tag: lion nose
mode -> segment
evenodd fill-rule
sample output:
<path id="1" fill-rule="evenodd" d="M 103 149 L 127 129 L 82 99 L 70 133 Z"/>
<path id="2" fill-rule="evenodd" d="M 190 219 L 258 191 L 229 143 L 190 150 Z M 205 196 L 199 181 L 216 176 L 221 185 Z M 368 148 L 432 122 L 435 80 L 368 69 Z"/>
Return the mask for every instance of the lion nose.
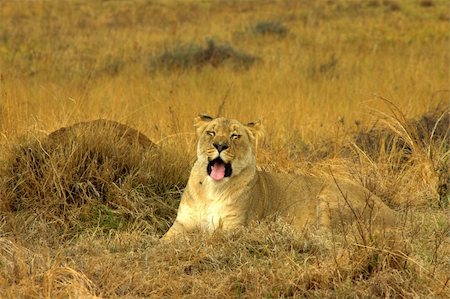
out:
<path id="1" fill-rule="evenodd" d="M 219 153 L 224 150 L 226 150 L 229 146 L 227 144 L 223 143 L 215 143 L 213 144 L 216 149 L 217 149 Z"/>

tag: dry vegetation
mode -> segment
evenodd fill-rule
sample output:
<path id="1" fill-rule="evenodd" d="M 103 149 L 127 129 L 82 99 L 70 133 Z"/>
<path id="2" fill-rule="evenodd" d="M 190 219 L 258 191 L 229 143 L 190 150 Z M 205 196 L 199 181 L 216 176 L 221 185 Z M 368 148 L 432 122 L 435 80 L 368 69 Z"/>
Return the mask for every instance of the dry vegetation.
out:
<path id="1" fill-rule="evenodd" d="M 450 9 L 446 0 L 391 0 L 315 1 L 290 1 L 1 1 L 0 11 L 0 298 L 118 297 L 269 298 L 305 297 L 322 298 L 446 298 L 450 297 L 449 146 L 449 31 Z M 307 230 L 297 233 L 281 222 L 261 223 L 234 232 L 194 235 L 173 244 L 160 244 L 158 239 L 171 224 L 194 157 L 193 117 L 201 111 L 245 120 L 262 119 L 266 126 L 266 142 L 258 150 L 259 167 L 273 171 L 308 172 L 349 177 L 375 192 L 398 213 L 404 224 L 397 230 L 376 234 L 370 231 L 361 232 L 350 226 L 342 233 L 319 234 Z"/>

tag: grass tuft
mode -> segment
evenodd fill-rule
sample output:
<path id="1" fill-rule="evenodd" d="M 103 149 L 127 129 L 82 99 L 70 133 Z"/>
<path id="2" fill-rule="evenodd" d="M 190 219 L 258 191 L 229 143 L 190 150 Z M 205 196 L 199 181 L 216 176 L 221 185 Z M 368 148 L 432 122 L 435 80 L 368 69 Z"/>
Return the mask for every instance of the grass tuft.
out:
<path id="1" fill-rule="evenodd" d="M 432 143 L 441 144 L 444 150 L 448 150 L 450 147 L 449 141 L 450 127 L 450 112 L 447 107 L 441 106 L 431 111 L 427 112 L 417 119 L 405 119 L 399 114 L 394 125 L 390 125 L 393 120 L 386 119 L 376 123 L 368 128 L 362 128 L 355 134 L 354 139 L 355 144 L 371 157 L 375 159 L 381 154 L 393 152 L 402 153 L 402 160 L 407 161 L 414 149 L 420 149 L 424 150 Z"/>
<path id="2" fill-rule="evenodd" d="M 36 213 L 45 221 L 72 233 L 96 226 L 102 230 L 123 229 L 130 225 L 143 224 L 149 226 L 151 231 L 162 233 L 172 221 L 180 194 L 178 190 L 184 187 L 185 181 L 181 174 L 175 175 L 169 170 L 173 162 L 167 155 L 159 154 L 160 149 L 144 135 L 136 130 L 120 123 L 104 120 L 85 122 L 57 130 L 41 140 L 32 140 L 18 145 L 12 148 L 2 174 L 7 180 L 1 183 L 2 193 L 6 195 L 3 201 L 3 209 L 15 213 L 25 214 Z"/>
<path id="3" fill-rule="evenodd" d="M 219 43 L 212 39 L 208 39 L 206 43 L 206 47 L 193 43 L 184 45 L 179 45 L 170 50 L 166 50 L 162 55 L 153 59 L 151 64 L 154 69 L 172 70 L 175 69 L 200 69 L 206 66 L 219 67 L 225 64 L 230 64 L 234 67 L 248 69 L 256 62 L 257 57 L 234 49 L 227 43 Z"/>
<path id="4" fill-rule="evenodd" d="M 271 35 L 276 36 L 283 37 L 287 36 L 288 32 L 288 28 L 286 26 L 279 22 L 275 21 L 258 21 L 251 29 L 251 30 L 254 34 L 259 35 Z"/>
<path id="5" fill-rule="evenodd" d="M 385 198 L 389 198 L 398 204 L 412 204 L 417 205 L 424 204 L 435 207 L 447 207 L 450 200 L 449 188 L 450 182 L 448 153 L 450 149 L 449 137 L 450 131 L 450 116 L 448 107 L 440 106 L 415 119 L 407 119 L 398 108 L 388 101 L 392 114 L 383 114 L 373 126 L 369 128 L 360 127 L 358 131 L 353 137 L 352 148 L 359 158 L 366 169 L 363 176 L 367 177 L 380 176 L 376 181 L 377 188 L 384 188 L 380 195 Z M 385 186 L 381 186 L 380 181 L 384 182 Z M 407 195 L 413 192 L 416 196 Z"/>
<path id="6" fill-rule="evenodd" d="M 432 0 L 420 0 L 418 3 L 421 7 L 428 8 L 434 7 L 435 5 L 434 1 Z"/>

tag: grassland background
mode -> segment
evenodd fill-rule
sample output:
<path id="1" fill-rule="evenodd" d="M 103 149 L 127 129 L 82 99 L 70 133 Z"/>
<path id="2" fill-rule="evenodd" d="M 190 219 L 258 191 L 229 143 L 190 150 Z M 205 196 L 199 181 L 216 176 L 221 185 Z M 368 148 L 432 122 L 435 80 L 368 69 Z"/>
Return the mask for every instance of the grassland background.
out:
<path id="1" fill-rule="evenodd" d="M 63 220 L 38 217 L 39 210 L 17 213 L 5 210 L 0 226 L 2 257 L 1 263 L 0 295 L 7 297 L 107 296 L 166 297 L 186 296 L 197 297 L 285 297 L 300 296 L 323 297 L 444 297 L 449 294 L 448 208 L 439 207 L 437 185 L 444 179 L 448 164 L 448 130 L 437 144 L 428 142 L 407 167 L 393 168 L 394 153 L 378 160 L 353 160 L 343 155 L 353 135 L 381 119 L 396 131 L 402 123 L 391 111 L 398 108 L 406 119 L 417 119 L 439 106 L 448 114 L 450 75 L 450 9 L 446 0 L 314 1 L 293 1 L 0 1 L 0 161 L 5 175 L 15 146 L 41 139 L 54 130 L 77 122 L 105 118 L 125 123 L 137 129 L 158 144 L 176 152 L 166 162 L 174 181 L 184 181 L 194 157 L 193 118 L 199 113 L 220 114 L 244 121 L 261 119 L 266 127 L 266 143 L 259 154 L 260 167 L 277 171 L 293 171 L 333 166 L 345 175 L 352 173 L 400 212 L 406 213 L 405 202 L 422 204 L 412 208 L 413 221 L 405 226 L 401 234 L 358 247 L 360 240 L 339 239 L 333 248 L 330 240 L 306 233 L 299 235 L 280 224 L 255 227 L 251 232 L 244 229 L 231 235 L 196 236 L 189 242 L 163 246 L 157 242 L 158 233 L 144 225 L 145 217 L 130 225 L 101 228 L 100 222 L 76 232 L 72 230 L 62 238 L 52 224 Z M 205 45 L 208 38 L 258 58 L 247 70 L 226 61 L 222 65 L 168 69 L 155 67 L 155 61 L 165 53 L 171 53 L 182 45 Z M 253 27 L 263 20 L 278 23 L 287 28 L 287 34 L 258 34 Z M 181 182 L 170 194 L 175 207 L 182 188 Z"/>

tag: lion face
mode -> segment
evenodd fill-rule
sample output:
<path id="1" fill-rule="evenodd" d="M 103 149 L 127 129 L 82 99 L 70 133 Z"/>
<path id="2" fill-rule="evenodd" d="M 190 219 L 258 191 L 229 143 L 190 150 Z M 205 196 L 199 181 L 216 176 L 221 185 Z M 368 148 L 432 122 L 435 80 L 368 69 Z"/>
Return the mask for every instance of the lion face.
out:
<path id="1" fill-rule="evenodd" d="M 240 174 L 245 168 L 252 167 L 256 167 L 254 152 L 254 144 L 256 136 L 256 132 L 260 125 L 259 123 L 251 123 L 244 125 L 236 120 L 224 118 L 214 118 L 204 115 L 200 115 L 197 119 L 196 127 L 198 140 L 197 147 L 197 163 L 201 163 L 205 170 L 205 175 L 209 176 L 215 182 L 226 181 Z"/>

